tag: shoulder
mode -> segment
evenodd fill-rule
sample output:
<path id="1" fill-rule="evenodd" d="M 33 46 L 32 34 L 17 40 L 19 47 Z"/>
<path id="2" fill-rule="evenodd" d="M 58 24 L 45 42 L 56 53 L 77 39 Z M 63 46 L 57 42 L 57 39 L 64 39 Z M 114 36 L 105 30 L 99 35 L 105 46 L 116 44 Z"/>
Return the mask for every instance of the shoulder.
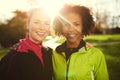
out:
<path id="1" fill-rule="evenodd" d="M 51 51 L 53 49 L 49 47 L 43 47 L 42 49 L 47 51 Z"/>
<path id="2" fill-rule="evenodd" d="M 48 47 L 43 47 L 42 50 L 43 53 L 46 54 L 52 54 L 52 48 Z"/>
<path id="3" fill-rule="evenodd" d="M 89 47 L 91 48 L 87 48 L 87 51 L 91 53 L 99 55 L 100 53 L 100 55 L 104 53 L 98 48 L 94 47 Z"/>
<path id="4" fill-rule="evenodd" d="M 97 61 L 101 60 L 105 58 L 104 54 L 99 48 L 93 47 L 87 48 L 88 51 L 86 51 L 90 54 L 88 54 L 90 58 L 96 61 Z"/>
<path id="5" fill-rule="evenodd" d="M 18 61 L 26 60 L 30 58 L 30 55 L 27 53 L 20 52 L 16 52 L 16 55 L 14 55 L 13 60 Z"/>
<path id="6" fill-rule="evenodd" d="M 27 52 L 29 53 L 21 52 L 17 52 L 15 56 L 13 57 L 11 61 L 11 65 L 15 67 L 19 66 L 20 67 L 29 67 L 34 64 L 38 65 L 39 61 L 37 57 L 35 56 L 33 52 Z"/>
<path id="7" fill-rule="evenodd" d="M 4 63 L 9 63 L 11 59 L 15 56 L 17 52 L 18 44 L 16 42 L 16 44 L 9 48 L 9 50 L 6 55 L 1 58 L 1 63 L 6 62 Z"/>

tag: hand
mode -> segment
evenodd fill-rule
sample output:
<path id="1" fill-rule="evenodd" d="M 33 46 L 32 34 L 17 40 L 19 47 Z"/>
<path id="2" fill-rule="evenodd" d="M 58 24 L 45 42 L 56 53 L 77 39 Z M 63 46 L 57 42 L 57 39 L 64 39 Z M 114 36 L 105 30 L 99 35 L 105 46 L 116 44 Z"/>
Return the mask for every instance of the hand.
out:
<path id="1" fill-rule="evenodd" d="M 90 43 L 86 42 L 86 47 L 92 47 L 94 46 Z"/>

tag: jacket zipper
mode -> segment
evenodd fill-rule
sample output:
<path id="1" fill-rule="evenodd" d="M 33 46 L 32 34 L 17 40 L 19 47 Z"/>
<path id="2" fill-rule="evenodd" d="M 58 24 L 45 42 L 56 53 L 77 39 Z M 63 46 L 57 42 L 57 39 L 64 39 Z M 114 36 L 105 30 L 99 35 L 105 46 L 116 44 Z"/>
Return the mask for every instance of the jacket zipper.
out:
<path id="1" fill-rule="evenodd" d="M 94 73 L 94 65 L 91 72 L 91 76 L 92 80 L 95 80 Z"/>
<path id="2" fill-rule="evenodd" d="M 68 73 L 69 69 L 70 59 L 69 57 L 67 64 L 66 76 L 66 80 L 68 80 Z"/>

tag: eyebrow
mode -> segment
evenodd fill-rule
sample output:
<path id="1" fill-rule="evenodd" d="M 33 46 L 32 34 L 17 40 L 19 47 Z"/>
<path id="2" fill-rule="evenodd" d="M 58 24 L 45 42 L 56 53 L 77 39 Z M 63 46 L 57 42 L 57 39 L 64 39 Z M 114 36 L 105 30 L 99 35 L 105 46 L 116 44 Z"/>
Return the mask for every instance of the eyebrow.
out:
<path id="1" fill-rule="evenodd" d="M 33 21 L 42 22 L 42 20 L 38 19 L 33 19 Z M 43 20 L 46 22 L 51 22 L 48 20 Z"/>
<path id="2" fill-rule="evenodd" d="M 71 25 L 74 25 L 72 23 L 60 14 L 58 14 L 59 18 L 58 18 L 60 21 L 61 22 L 65 21 L 67 23 Z M 62 20 L 63 20 L 64 21 L 62 21 Z"/>
<path id="3" fill-rule="evenodd" d="M 80 21 L 76 21 L 72 23 L 60 14 L 58 14 L 59 17 L 58 18 L 61 23 L 63 23 L 64 20 L 65 22 L 73 26 L 74 26 L 76 25 L 72 24 Z M 62 20 L 63 20 L 63 21 L 62 21 Z"/>

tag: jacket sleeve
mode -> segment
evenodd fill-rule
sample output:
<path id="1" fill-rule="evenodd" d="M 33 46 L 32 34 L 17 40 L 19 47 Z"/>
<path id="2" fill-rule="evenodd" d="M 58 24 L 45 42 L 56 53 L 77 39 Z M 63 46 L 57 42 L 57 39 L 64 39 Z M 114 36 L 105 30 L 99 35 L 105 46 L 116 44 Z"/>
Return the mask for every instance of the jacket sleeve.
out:
<path id="1" fill-rule="evenodd" d="M 104 55 L 99 49 L 96 54 L 97 54 L 96 59 L 95 72 L 94 71 L 95 76 L 95 80 L 109 80 L 108 71 L 107 72 L 107 67 Z"/>

